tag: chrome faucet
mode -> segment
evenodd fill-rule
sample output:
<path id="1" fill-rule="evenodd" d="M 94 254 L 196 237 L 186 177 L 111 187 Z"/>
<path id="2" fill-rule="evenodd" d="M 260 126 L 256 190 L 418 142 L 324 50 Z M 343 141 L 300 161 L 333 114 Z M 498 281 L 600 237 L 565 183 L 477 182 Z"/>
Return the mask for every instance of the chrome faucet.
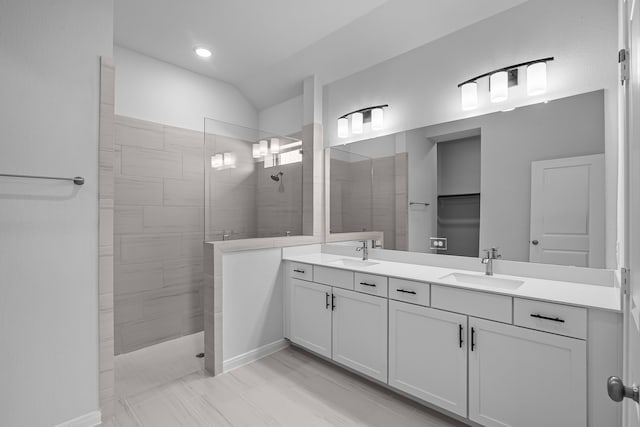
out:
<path id="1" fill-rule="evenodd" d="M 362 245 L 361 247 L 356 248 L 356 251 L 362 251 L 363 253 L 362 261 L 367 261 L 368 259 L 368 243 L 366 240 L 362 240 L 364 241 L 361 241 Z"/>
<path id="2" fill-rule="evenodd" d="M 482 263 L 486 265 L 486 275 L 493 276 L 493 260 L 496 259 L 501 258 L 501 256 L 498 252 L 498 247 L 493 247 L 489 249 L 483 249 L 483 251 L 486 251 L 486 257 L 482 258 Z"/>

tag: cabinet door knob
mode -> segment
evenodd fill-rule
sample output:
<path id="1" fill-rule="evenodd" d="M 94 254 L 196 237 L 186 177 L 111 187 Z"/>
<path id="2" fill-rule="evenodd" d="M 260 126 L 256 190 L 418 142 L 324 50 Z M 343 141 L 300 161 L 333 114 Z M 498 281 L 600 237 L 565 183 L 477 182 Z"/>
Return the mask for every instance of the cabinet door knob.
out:
<path id="1" fill-rule="evenodd" d="M 539 243 L 539 241 L 534 239 L 533 241 L 532 239 L 531 243 L 534 245 L 538 245 Z"/>

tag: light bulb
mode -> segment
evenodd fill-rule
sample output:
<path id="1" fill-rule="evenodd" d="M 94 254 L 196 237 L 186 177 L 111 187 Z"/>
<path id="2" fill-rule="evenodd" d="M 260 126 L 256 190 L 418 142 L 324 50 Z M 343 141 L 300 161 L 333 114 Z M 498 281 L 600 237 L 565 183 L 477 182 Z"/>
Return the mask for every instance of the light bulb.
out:
<path id="1" fill-rule="evenodd" d="M 508 98 L 508 71 L 500 71 L 495 73 L 490 76 L 490 98 L 491 102 L 496 103 L 504 101 Z"/>
<path id="2" fill-rule="evenodd" d="M 260 150 L 260 146 L 258 143 L 254 143 L 253 145 L 252 143 L 252 156 L 254 159 L 259 158 L 261 157 Z"/>
<path id="3" fill-rule="evenodd" d="M 462 110 L 466 111 L 475 109 L 478 105 L 477 88 L 477 82 L 469 82 L 461 86 L 461 98 Z"/>
<path id="4" fill-rule="evenodd" d="M 529 65 L 527 68 L 527 94 L 530 96 L 538 95 L 546 92 L 547 87 L 547 83 L 546 62 L 539 62 Z"/>
<path id="5" fill-rule="evenodd" d="M 261 140 L 259 141 L 259 145 L 260 149 L 259 150 L 260 156 L 266 156 L 268 153 L 268 141 L 266 140 Z"/>
<path id="6" fill-rule="evenodd" d="M 381 108 L 375 108 L 371 110 L 371 129 L 374 130 L 379 130 L 383 129 L 384 125 L 384 118 L 383 109 Z"/>
<path id="7" fill-rule="evenodd" d="M 347 138 L 349 133 L 348 128 L 348 119 L 346 118 L 339 118 L 338 121 L 338 137 L 341 138 Z"/>
<path id="8" fill-rule="evenodd" d="M 280 140 L 277 138 L 271 138 L 270 143 L 270 150 L 271 154 L 278 154 L 280 151 Z"/>
<path id="9" fill-rule="evenodd" d="M 211 157 L 211 168 L 212 168 L 216 169 L 221 167 L 223 164 L 223 158 L 222 154 L 216 154 L 212 156 Z"/>
<path id="10" fill-rule="evenodd" d="M 363 113 L 359 112 L 356 112 L 352 114 L 351 125 L 351 130 L 353 134 L 362 134 L 363 132 Z"/>

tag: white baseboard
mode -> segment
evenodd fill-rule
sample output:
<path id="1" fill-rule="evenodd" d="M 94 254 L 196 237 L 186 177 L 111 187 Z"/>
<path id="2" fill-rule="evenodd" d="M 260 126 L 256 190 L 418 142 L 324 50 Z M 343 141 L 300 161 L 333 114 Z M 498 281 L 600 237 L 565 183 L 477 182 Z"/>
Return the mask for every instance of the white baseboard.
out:
<path id="1" fill-rule="evenodd" d="M 93 427 L 97 426 L 101 424 L 101 412 L 98 410 L 89 413 L 65 422 L 56 425 L 55 427 Z"/>
<path id="2" fill-rule="evenodd" d="M 289 342 L 285 339 L 281 339 L 245 353 L 228 359 L 223 362 L 223 372 L 227 372 L 234 369 L 262 358 L 281 350 L 289 346 Z"/>

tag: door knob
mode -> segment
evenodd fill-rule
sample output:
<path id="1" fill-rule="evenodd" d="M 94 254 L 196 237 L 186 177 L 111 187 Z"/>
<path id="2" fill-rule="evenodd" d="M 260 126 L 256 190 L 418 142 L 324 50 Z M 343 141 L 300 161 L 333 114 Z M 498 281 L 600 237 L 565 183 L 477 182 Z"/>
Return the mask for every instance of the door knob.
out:
<path id="1" fill-rule="evenodd" d="M 636 402 L 640 402 L 640 394 L 639 389 L 637 385 L 633 385 L 632 387 L 625 386 L 623 382 L 620 378 L 615 376 L 610 376 L 607 382 L 607 391 L 609 396 L 613 401 L 620 402 L 626 397 L 632 399 Z"/>
<path id="2" fill-rule="evenodd" d="M 537 240 L 533 240 L 530 242 L 534 245 L 538 245 L 539 243 L 539 241 Z"/>

